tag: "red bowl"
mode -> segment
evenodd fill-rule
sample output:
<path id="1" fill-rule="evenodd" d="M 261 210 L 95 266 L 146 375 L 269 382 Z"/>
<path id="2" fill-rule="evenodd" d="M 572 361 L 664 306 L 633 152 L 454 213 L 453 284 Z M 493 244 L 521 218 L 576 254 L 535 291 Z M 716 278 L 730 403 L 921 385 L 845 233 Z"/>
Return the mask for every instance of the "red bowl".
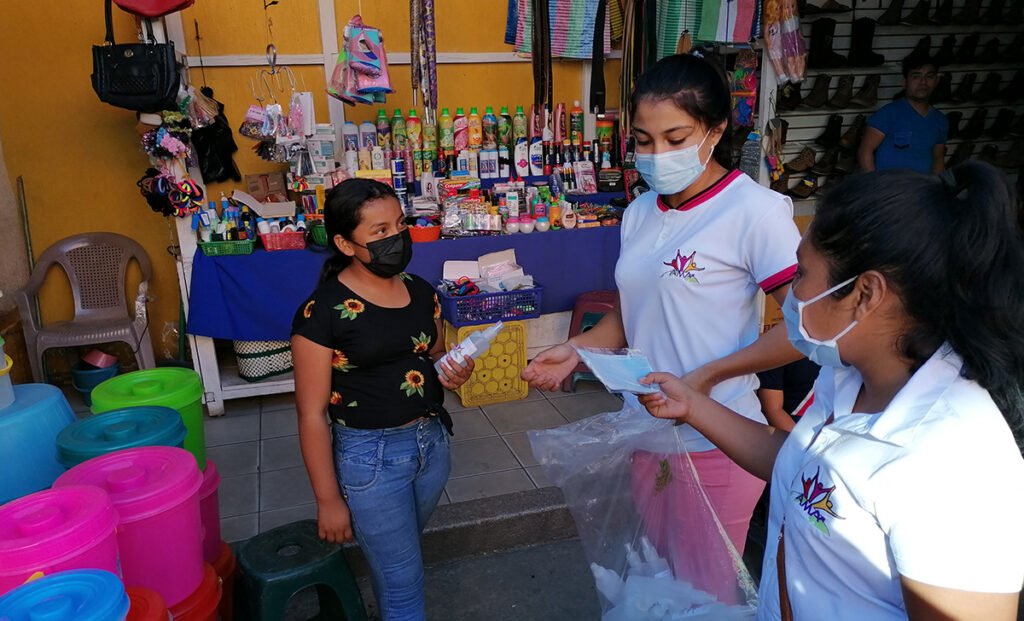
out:
<path id="1" fill-rule="evenodd" d="M 441 227 L 439 226 L 413 227 L 408 228 L 413 242 L 430 242 L 440 239 Z"/>

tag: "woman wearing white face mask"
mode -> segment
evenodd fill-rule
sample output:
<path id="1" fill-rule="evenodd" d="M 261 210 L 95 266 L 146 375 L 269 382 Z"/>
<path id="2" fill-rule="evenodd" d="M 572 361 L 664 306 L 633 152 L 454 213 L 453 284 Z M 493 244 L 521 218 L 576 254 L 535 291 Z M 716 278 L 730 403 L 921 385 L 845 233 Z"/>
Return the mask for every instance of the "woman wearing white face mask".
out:
<path id="1" fill-rule="evenodd" d="M 737 170 L 728 169 L 730 159 L 726 136 L 731 111 L 729 91 L 718 69 L 696 56 L 678 55 L 659 60 L 639 81 L 632 97 L 632 132 L 636 140 L 637 166 L 652 191 L 639 196 L 627 209 L 622 222 L 621 254 L 615 271 L 621 304 L 592 329 L 538 355 L 524 371 L 523 378 L 541 389 L 555 390 L 580 360 L 572 346 L 641 348 L 656 368 L 684 376 L 697 388 L 753 420 L 765 422 L 757 397 L 755 372 L 778 367 L 801 357 L 788 344 L 781 327 L 759 339 L 758 290 L 763 290 L 782 303 L 796 267 L 795 252 L 799 239 L 789 199 L 761 186 Z M 751 513 L 765 484 L 742 470 L 693 428 L 683 426 L 678 431 L 691 454 L 705 489 L 735 548 L 742 554 Z M 638 452 L 632 461 L 639 480 L 653 479 L 642 473 L 659 471 L 665 456 Z M 700 542 L 659 542 L 664 546 L 683 546 L 681 557 L 700 553 Z M 655 491 L 639 489 L 634 492 L 642 499 Z M 674 523 L 686 516 L 664 516 Z"/>
<path id="2" fill-rule="evenodd" d="M 815 402 L 789 434 L 746 419 L 713 402 L 669 374 L 654 373 L 644 381 L 660 384 L 662 393 L 641 399 L 653 415 L 688 422 L 754 475 L 772 480 L 768 540 L 761 581 L 759 619 L 819 619 L 852 620 L 940 619 L 1008 621 L 1016 618 L 1018 595 L 1024 581 L 1024 533 L 1016 526 L 1024 506 L 1024 245 L 1011 190 L 1004 176 L 989 165 L 970 161 L 942 178 L 895 170 L 851 177 L 826 194 L 799 249 L 799 273 L 784 307 L 786 329 L 793 346 L 824 367 L 815 386 Z"/>

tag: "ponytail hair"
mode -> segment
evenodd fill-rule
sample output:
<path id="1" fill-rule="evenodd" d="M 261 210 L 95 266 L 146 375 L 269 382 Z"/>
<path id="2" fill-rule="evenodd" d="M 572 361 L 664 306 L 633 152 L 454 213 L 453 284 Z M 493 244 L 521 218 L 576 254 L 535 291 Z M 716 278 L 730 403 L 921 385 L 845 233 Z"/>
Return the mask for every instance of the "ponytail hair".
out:
<path id="1" fill-rule="evenodd" d="M 327 193 L 324 209 L 324 221 L 330 255 L 326 260 L 321 271 L 320 282 L 326 282 L 335 277 L 351 263 L 352 258 L 340 251 L 334 240 L 337 234 L 351 241 L 353 233 L 362 221 L 362 210 L 367 202 L 384 198 L 397 198 L 393 189 L 385 184 L 372 179 L 349 179 L 336 186 Z"/>
<path id="2" fill-rule="evenodd" d="M 809 240 L 828 262 L 830 286 L 872 269 L 884 275 L 900 298 L 911 324 L 898 343 L 901 354 L 911 361 L 914 372 L 946 341 L 964 361 L 963 375 L 986 389 L 997 404 L 1024 454 L 1024 246 L 1013 189 L 1000 171 L 983 162 L 969 161 L 937 177 L 903 170 L 890 170 L 854 175 L 838 183 L 821 199 L 809 231 Z M 840 299 L 852 290 L 852 285 L 834 293 Z"/>

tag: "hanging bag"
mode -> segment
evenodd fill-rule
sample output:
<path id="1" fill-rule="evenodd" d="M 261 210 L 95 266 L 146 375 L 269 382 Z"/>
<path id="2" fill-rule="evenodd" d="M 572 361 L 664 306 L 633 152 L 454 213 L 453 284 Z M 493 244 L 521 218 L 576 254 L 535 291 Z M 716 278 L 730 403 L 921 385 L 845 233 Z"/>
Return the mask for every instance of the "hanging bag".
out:
<path id="1" fill-rule="evenodd" d="M 127 12 L 151 19 L 161 17 L 188 8 L 194 4 L 194 0 L 115 0 L 118 7 Z"/>
<path id="2" fill-rule="evenodd" d="M 93 46 L 93 64 L 92 85 L 100 100 L 117 107 L 143 112 L 157 112 L 166 109 L 175 109 L 180 77 L 178 71 L 173 43 L 157 43 L 149 21 L 145 20 L 149 42 L 115 44 L 113 32 L 111 0 L 105 0 L 105 45 Z"/>

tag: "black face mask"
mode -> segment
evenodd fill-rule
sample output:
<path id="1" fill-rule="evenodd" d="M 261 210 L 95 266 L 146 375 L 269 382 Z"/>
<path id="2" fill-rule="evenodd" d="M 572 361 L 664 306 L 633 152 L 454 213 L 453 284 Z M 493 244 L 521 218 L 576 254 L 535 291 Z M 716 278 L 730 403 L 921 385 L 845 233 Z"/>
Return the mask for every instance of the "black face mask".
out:
<path id="1" fill-rule="evenodd" d="M 412 255 L 412 240 L 408 228 L 395 235 L 382 239 L 373 241 L 364 246 L 351 242 L 355 245 L 367 249 L 370 254 L 370 261 L 362 264 L 372 273 L 383 278 L 393 277 L 403 272 L 411 261 Z"/>

